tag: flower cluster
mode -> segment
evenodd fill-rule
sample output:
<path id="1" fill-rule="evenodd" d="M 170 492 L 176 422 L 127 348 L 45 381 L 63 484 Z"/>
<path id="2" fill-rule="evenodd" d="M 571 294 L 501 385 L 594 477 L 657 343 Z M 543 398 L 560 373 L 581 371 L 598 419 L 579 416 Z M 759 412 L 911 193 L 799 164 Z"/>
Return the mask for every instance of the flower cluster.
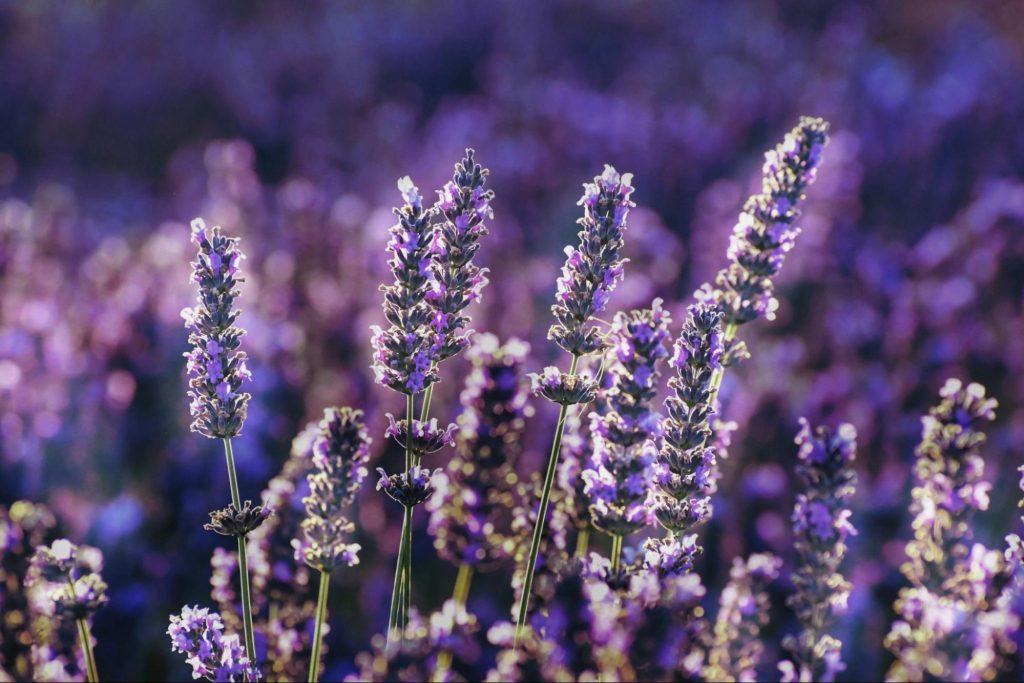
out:
<path id="1" fill-rule="evenodd" d="M 436 236 L 436 256 L 432 266 L 433 277 L 427 299 L 434 308 L 433 327 L 439 338 L 438 362 L 458 354 L 468 346 L 471 330 L 465 330 L 470 321 L 463 313 L 469 304 L 480 300 L 482 288 L 487 284 L 486 269 L 481 269 L 472 262 L 479 247 L 479 239 L 488 233 L 483 219 L 494 219 L 490 205 L 494 192 L 483 188 L 489 171 L 476 163 L 473 149 L 467 149 L 465 158 L 456 165 L 453 178 L 438 192 L 439 198 L 434 210 L 443 219 L 438 226 Z"/>
<path id="2" fill-rule="evenodd" d="M 245 500 L 240 510 L 232 503 L 226 507 L 209 513 L 211 521 L 204 525 L 205 529 L 225 536 L 244 537 L 257 528 L 272 514 L 271 509 L 264 505 L 253 506 L 251 500 Z"/>
<path id="3" fill-rule="evenodd" d="M 514 337 L 503 344 L 492 334 L 477 335 L 467 354 L 473 366 L 460 398 L 465 411 L 459 416 L 456 454 L 443 473 L 434 480 L 439 493 L 428 501 L 427 508 L 430 513 L 429 532 L 440 555 L 452 564 L 477 566 L 509 558 L 515 542 L 510 538 L 511 518 L 518 478 L 512 464 L 520 452 L 525 419 L 531 413 L 522 370 L 530 346 Z"/>
<path id="4" fill-rule="evenodd" d="M 738 325 L 760 318 L 773 319 L 778 303 L 774 296 L 774 278 L 781 267 L 786 253 L 792 248 L 800 231 L 792 225 L 800 214 L 797 207 L 807 186 L 813 181 L 827 141 L 828 124 L 823 119 L 804 117 L 775 149 L 766 153 L 761 193 L 748 199 L 734 229 L 728 253 L 731 264 L 717 274 L 714 288 L 707 284 L 698 294 L 700 298 L 717 303 L 723 311 L 723 321 L 728 325 Z"/>
<path id="5" fill-rule="evenodd" d="M 352 566 L 358 563 L 359 545 L 344 542 L 355 526 L 347 519 L 348 507 L 368 474 L 366 466 L 371 440 L 363 423 L 363 411 L 344 407 L 326 409 L 319 425 L 319 433 L 313 445 L 313 471 L 307 476 L 310 492 L 303 500 L 307 515 L 301 526 L 302 534 L 294 543 L 297 561 L 303 561 L 312 568 L 328 573 L 341 564 Z"/>
<path id="6" fill-rule="evenodd" d="M 401 447 L 405 448 L 411 444 L 411 452 L 417 460 L 426 454 L 432 453 L 454 444 L 457 425 L 450 424 L 442 430 L 436 418 L 425 421 L 414 419 L 412 423 L 412 432 L 410 441 L 406 419 L 396 420 L 392 414 L 388 413 L 389 426 L 385 432 L 385 436 L 393 438 Z"/>
<path id="7" fill-rule="evenodd" d="M 208 229 L 202 219 L 197 218 L 191 224 L 191 236 L 198 248 L 198 257 L 192 264 L 192 278 L 198 287 L 197 306 L 181 311 L 186 325 L 191 330 L 189 340 L 193 349 L 185 354 L 190 377 L 189 386 L 190 408 L 193 419 L 192 430 L 211 438 L 230 438 L 239 434 L 245 421 L 250 395 L 241 390 L 243 383 L 252 379 L 246 364 L 246 353 L 239 350 L 241 338 L 246 332 L 234 323 L 241 311 L 233 306 L 237 296 L 241 262 L 245 257 L 238 247 L 238 238 L 222 236 L 219 225 Z"/>
<path id="8" fill-rule="evenodd" d="M 435 314 L 427 298 L 429 292 L 434 248 L 432 220 L 434 211 L 423 207 L 423 199 L 408 176 L 397 181 L 405 204 L 394 210 L 399 222 L 390 229 L 391 238 L 387 249 L 393 255 L 389 263 L 394 279 L 393 285 L 381 287 L 384 297 L 383 310 L 389 326 L 387 330 L 372 325 L 373 367 L 377 383 L 402 393 L 417 395 L 438 379 L 435 366 L 440 357 L 441 345 L 431 324 Z"/>
<path id="9" fill-rule="evenodd" d="M 900 617 L 894 624 L 884 644 L 898 657 L 889 672 L 890 679 L 921 680 L 926 676 L 964 680 L 989 680 L 999 671 L 1002 655 L 1013 647 L 1010 637 L 1020 625 L 1017 616 L 1008 612 L 1009 602 L 1000 595 L 1010 581 L 1013 562 L 1008 566 L 1003 554 L 972 542 L 971 522 L 975 512 L 987 509 L 989 485 L 983 481 L 984 463 L 979 451 L 987 438 L 980 428 L 983 422 L 994 420 L 996 404 L 979 384 L 964 385 L 957 379 L 949 379 L 940 392 L 941 402 L 922 418 L 922 438 L 917 450 L 912 506 L 914 537 L 905 547 L 908 559 L 901 569 L 912 585 L 901 590 L 895 608 Z"/>
<path id="10" fill-rule="evenodd" d="M 651 308 L 616 314 L 609 334 L 611 359 L 606 374 L 611 386 L 602 393 L 607 409 L 604 414 L 590 413 L 590 429 L 593 448 L 590 462 L 582 474 L 585 484 L 584 492 L 591 502 L 589 509 L 594 526 L 612 535 L 625 536 L 653 522 L 650 499 L 661 432 L 660 415 L 650 409 L 658 390 L 659 362 L 669 354 L 665 342 L 669 335 L 670 316 L 661 308 L 661 299 L 655 299 Z"/>
<path id="11" fill-rule="evenodd" d="M 594 400 L 597 394 L 597 386 L 594 380 L 583 375 L 563 373 L 554 366 L 547 366 L 542 373 L 530 373 L 533 394 L 543 397 L 552 402 L 567 406 L 588 403 Z"/>
<path id="12" fill-rule="evenodd" d="M 204 608 L 184 606 L 180 615 L 172 615 L 167 632 L 170 637 L 173 651 L 184 654 L 188 663 L 192 668 L 193 678 L 198 679 L 202 677 L 215 681 L 235 681 L 252 682 L 261 680 L 260 671 L 249 661 L 237 634 L 224 635 L 224 626 L 219 615 Z"/>
<path id="13" fill-rule="evenodd" d="M 551 308 L 557 322 L 549 329 L 548 337 L 570 353 L 579 356 L 599 350 L 603 344 L 598 330 L 588 325 L 591 318 L 605 310 L 611 293 L 623 275 L 624 259 L 620 256 L 629 208 L 635 205 L 630 201 L 632 174 L 619 174 L 612 166 L 606 165 L 603 174 L 594 178 L 594 182 L 584 184 L 584 193 L 579 203 L 584 209 L 584 216 L 577 222 L 581 226 L 579 248 L 566 247 L 567 259 L 557 282 L 557 303 Z"/>
<path id="14" fill-rule="evenodd" d="M 383 468 L 376 468 L 380 477 L 376 486 L 376 490 L 381 490 L 395 501 L 407 507 L 413 507 L 429 499 L 435 490 L 433 479 L 441 473 L 441 469 L 432 470 L 415 465 L 407 472 L 388 475 Z"/>
<path id="15" fill-rule="evenodd" d="M 823 427 L 812 430 L 807 420 L 801 418 L 801 429 L 795 441 L 799 446 L 797 472 L 807 489 L 798 496 L 793 515 L 795 545 L 801 564 L 793 576 L 795 592 L 788 601 L 800 620 L 803 630 L 796 636 L 790 636 L 783 642 L 795 660 L 780 663 L 783 681 L 832 681 L 844 667 L 841 660 L 841 642 L 827 632 L 845 610 L 852 586 L 838 571 L 846 552 L 846 537 L 857 532 L 848 520 L 851 514 L 846 501 L 855 491 L 856 476 L 851 467 L 856 451 L 856 429 L 846 422 L 833 431 Z"/>
<path id="16" fill-rule="evenodd" d="M 38 582 L 44 585 L 54 606 L 54 614 L 59 617 L 67 617 L 73 620 L 88 619 L 102 606 L 108 602 L 107 585 L 100 576 L 102 568 L 102 555 L 98 549 L 87 546 L 78 546 L 65 539 L 58 539 L 49 546 L 38 546 L 32 560 L 32 572 L 26 583 L 32 584 Z"/>
<path id="17" fill-rule="evenodd" d="M 721 314 L 717 307 L 706 303 L 698 303 L 690 307 L 687 319 L 676 342 L 670 364 L 675 374 L 668 380 L 672 393 L 665 401 L 666 416 L 663 422 L 663 442 L 658 458 L 660 469 L 657 479 L 658 492 L 655 513 L 659 522 L 675 536 L 682 536 L 707 520 L 711 516 L 710 490 L 715 469 L 715 451 L 708 442 L 711 435 L 709 420 L 712 414 L 712 376 L 721 366 L 722 345 Z M 692 565 L 692 555 L 671 560 L 669 551 L 677 549 L 681 552 L 700 552 L 699 546 L 689 539 L 680 539 L 668 546 L 664 540 L 650 539 L 646 546 L 661 568 L 674 567 L 683 569 Z"/>
<path id="18" fill-rule="evenodd" d="M 737 557 L 730 572 L 730 580 L 722 592 L 719 611 L 714 624 L 713 637 L 703 678 L 710 681 L 755 681 L 756 671 L 764 646 L 760 639 L 760 631 L 768 622 L 769 600 L 766 589 L 769 584 L 777 579 L 782 561 L 770 554 L 753 554 L 745 561 Z"/>

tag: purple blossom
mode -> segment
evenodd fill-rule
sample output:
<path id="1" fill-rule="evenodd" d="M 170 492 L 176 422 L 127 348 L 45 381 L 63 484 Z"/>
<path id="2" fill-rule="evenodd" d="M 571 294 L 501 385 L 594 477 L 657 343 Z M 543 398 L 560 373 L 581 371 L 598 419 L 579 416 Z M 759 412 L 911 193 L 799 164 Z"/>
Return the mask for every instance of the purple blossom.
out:
<path id="1" fill-rule="evenodd" d="M 472 330 L 465 329 L 471 320 L 463 314 L 469 304 L 480 300 L 483 287 L 489 282 L 486 277 L 487 269 L 481 269 L 472 262 L 479 247 L 479 239 L 489 233 L 483 219 L 493 219 L 493 212 L 490 206 L 494 191 L 483 189 L 489 171 L 476 163 L 473 149 L 467 149 L 465 158 L 456 165 L 453 178 L 438 192 L 439 198 L 434 210 L 443 218 L 437 229 L 435 240 L 436 256 L 432 264 L 432 288 L 426 297 L 435 310 L 432 325 L 439 339 L 438 361 L 454 356 L 467 347 Z"/>
<path id="2" fill-rule="evenodd" d="M 596 396 L 597 390 L 596 384 L 593 379 L 580 374 L 571 375 L 567 373 L 560 372 L 556 366 L 547 366 L 542 373 L 530 373 L 532 392 L 553 402 L 565 405 L 573 405 L 592 402 Z"/>
<path id="3" fill-rule="evenodd" d="M 180 615 L 172 615 L 167 632 L 171 639 L 172 651 L 184 654 L 187 662 L 192 668 L 194 679 L 205 678 L 214 681 L 243 681 L 250 682 L 262 680 L 261 672 L 248 659 L 237 634 L 224 635 L 224 626 L 219 615 L 204 608 L 184 606 Z"/>
<path id="4" fill-rule="evenodd" d="M 108 587 L 101 577 L 103 558 L 99 550 L 90 546 L 79 546 L 66 539 L 57 539 L 49 546 L 37 546 L 31 561 L 31 567 L 25 581 L 27 587 L 36 586 L 53 606 L 52 614 L 74 620 L 91 618 L 97 610 L 108 602 L 106 592 Z"/>
<path id="5" fill-rule="evenodd" d="M 421 197 L 409 177 L 399 180 L 398 187 L 406 203 L 394 211 L 399 221 L 390 229 L 391 239 L 387 249 L 393 255 L 388 264 L 394 277 L 394 284 L 382 286 L 384 297 L 383 310 L 390 327 L 372 326 L 373 368 L 377 383 L 402 393 L 418 394 L 438 379 L 434 365 L 440 356 L 442 340 L 430 325 L 434 315 L 427 299 L 434 249 L 432 244 L 434 209 L 423 210 Z"/>
<path id="6" fill-rule="evenodd" d="M 577 222 L 581 226 L 579 247 L 565 247 L 567 258 L 557 285 L 556 304 L 551 308 L 557 322 L 550 328 L 548 336 L 564 349 L 577 356 L 589 354 L 601 348 L 602 344 L 598 330 L 589 325 L 591 317 L 604 311 L 611 293 L 623 275 L 624 260 L 620 256 L 629 208 L 635 205 L 630 201 L 632 174 L 619 175 L 613 167 L 606 165 L 604 173 L 592 182 L 584 184 L 584 194 L 579 203 L 584 209 L 584 216 Z"/>
<path id="7" fill-rule="evenodd" d="M 431 470 L 415 465 L 407 472 L 388 475 L 383 468 L 376 468 L 380 477 L 376 486 L 377 490 L 382 491 L 391 498 L 404 506 L 411 507 L 426 501 L 436 490 L 432 479 L 442 473 L 441 469 Z"/>
<path id="8" fill-rule="evenodd" d="M 313 445 L 313 471 L 307 476 L 310 492 L 303 500 L 307 516 L 302 523 L 302 534 L 294 543 L 297 561 L 303 561 L 311 567 L 328 573 L 339 565 L 353 566 L 358 563 L 359 544 L 345 543 L 355 528 L 347 516 L 348 508 L 366 477 L 371 439 L 366 432 L 362 411 L 345 407 L 326 409 L 319 425 L 319 433 Z"/>
<path id="9" fill-rule="evenodd" d="M 251 380 L 245 352 L 238 350 L 245 331 L 234 323 L 241 312 L 233 305 L 239 294 L 239 263 L 245 257 L 238 248 L 238 238 L 224 237 L 219 226 L 208 228 L 200 217 L 192 222 L 192 239 L 198 248 L 198 257 L 192 264 L 192 279 L 198 286 L 197 306 L 181 311 L 186 327 L 190 329 L 189 342 L 193 349 L 186 353 L 189 387 L 190 409 L 193 417 L 192 430 L 211 438 L 232 438 L 240 433 L 245 420 L 250 395 L 241 390 L 243 383 Z"/>
<path id="10" fill-rule="evenodd" d="M 436 418 L 432 418 L 428 421 L 413 420 L 411 447 L 412 453 L 418 458 L 426 454 L 432 453 L 454 444 L 455 439 L 454 435 L 457 429 L 456 424 L 450 424 L 442 430 Z M 389 426 L 386 430 L 385 436 L 392 437 L 403 449 L 409 442 L 407 424 L 406 420 L 396 420 L 392 414 L 388 413 Z"/>
<path id="11" fill-rule="evenodd" d="M 823 119 L 804 117 L 775 149 L 767 152 L 761 193 L 748 199 L 734 229 L 728 252 L 729 266 L 718 273 L 714 287 L 707 283 L 696 293 L 700 299 L 716 303 L 723 311 L 723 322 L 729 326 L 739 325 L 762 317 L 772 321 L 779 302 L 774 298 L 774 278 L 781 268 L 785 255 L 793 246 L 799 230 L 792 225 L 799 216 L 797 207 L 807 187 L 815 178 L 823 147 L 828 143 L 828 124 Z"/>

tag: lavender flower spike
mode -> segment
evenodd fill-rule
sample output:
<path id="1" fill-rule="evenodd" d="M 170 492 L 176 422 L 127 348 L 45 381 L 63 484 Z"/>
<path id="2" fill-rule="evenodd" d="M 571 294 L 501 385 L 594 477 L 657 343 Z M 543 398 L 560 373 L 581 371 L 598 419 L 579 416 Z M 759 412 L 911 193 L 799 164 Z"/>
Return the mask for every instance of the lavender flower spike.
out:
<path id="1" fill-rule="evenodd" d="M 464 329 L 470 322 L 464 311 L 469 304 L 480 300 L 481 291 L 488 281 L 486 277 L 487 269 L 481 269 L 472 262 L 479 247 L 479 239 L 489 233 L 483 219 L 493 219 L 493 212 L 490 205 L 494 192 L 483 188 L 489 171 L 476 163 L 473 149 L 467 149 L 465 158 L 455 166 L 454 176 L 438 193 L 439 197 L 434 209 L 444 219 L 438 226 L 435 240 L 436 256 L 432 266 L 432 288 L 426 296 L 434 310 L 432 325 L 439 338 L 438 362 L 456 355 L 468 346 L 471 330 Z"/>
<path id="2" fill-rule="evenodd" d="M 625 259 L 620 257 L 629 209 L 636 205 L 630 201 L 632 174 L 619 174 L 611 165 L 606 165 L 603 174 L 594 178 L 594 182 L 584 184 L 584 194 L 579 203 L 584 209 L 584 216 L 577 222 L 580 226 L 578 248 L 566 247 L 567 259 L 557 282 L 556 304 L 551 308 L 557 322 L 549 329 L 548 337 L 574 356 L 586 355 L 600 349 L 603 345 L 598 330 L 589 325 L 591 318 L 605 309 L 611 293 L 622 276 Z"/>
<path id="3" fill-rule="evenodd" d="M 193 279 L 199 289 L 196 306 L 182 311 L 186 326 L 190 331 L 189 342 L 193 348 L 186 354 L 188 371 L 191 376 L 188 394 L 191 400 L 192 430 L 211 438 L 232 438 L 240 433 L 245 419 L 250 395 L 241 390 L 243 383 L 252 379 L 246 365 L 246 353 L 239 350 L 241 338 L 246 331 L 234 324 L 240 312 L 233 304 L 237 296 L 241 261 L 246 258 L 238 248 L 238 238 L 222 236 L 220 227 L 207 228 L 203 220 L 198 218 L 192 222 L 191 236 L 198 248 L 198 258 L 192 263 Z"/>
<path id="4" fill-rule="evenodd" d="M 812 431 L 807 420 L 801 418 L 801 429 L 795 441 L 799 446 L 797 471 L 807 490 L 798 495 L 793 517 L 795 544 L 801 564 L 793 576 L 796 591 L 788 601 L 804 628 L 797 636 L 788 636 L 783 643 L 794 659 L 779 664 L 783 681 L 833 681 L 837 673 L 845 668 L 841 660 L 841 642 L 827 633 L 837 617 L 845 612 L 852 585 L 838 571 L 846 552 L 846 537 L 857 532 L 849 521 L 851 513 L 845 502 L 855 491 L 856 476 L 851 467 L 856 448 L 856 431 L 851 424 L 842 424 L 834 432 L 822 427 Z"/>
<path id="5" fill-rule="evenodd" d="M 759 638 L 761 629 L 768 623 L 769 602 L 766 587 L 778 577 L 782 562 L 771 554 L 753 554 L 745 561 L 736 557 L 730 573 L 730 579 L 721 595 L 719 612 L 715 621 L 712 644 L 708 654 L 708 661 L 703 678 L 709 681 L 754 681 L 757 667 L 764 647 Z"/>
<path id="6" fill-rule="evenodd" d="M 983 422 L 994 420 L 997 401 L 988 397 L 980 384 L 963 385 L 958 379 L 949 379 L 940 392 L 942 400 L 922 420 L 922 438 L 917 450 L 912 506 L 914 537 L 906 546 L 908 560 L 901 569 L 912 585 L 901 590 L 894 608 L 901 617 L 893 625 L 884 645 L 898 657 L 888 673 L 888 679 L 918 681 L 928 678 L 955 680 L 992 680 L 1000 671 L 1003 655 L 1014 647 L 1010 638 L 1020 623 L 1002 592 L 1015 570 L 1012 552 L 1009 568 L 1003 554 L 972 542 L 972 520 L 976 512 L 987 510 L 989 484 L 983 481 L 984 462 L 979 452 L 987 437 L 979 428 Z"/>
<path id="7" fill-rule="evenodd" d="M 172 651 L 184 654 L 192 670 L 194 679 L 205 678 L 212 681 L 233 681 L 253 682 L 261 680 L 261 673 L 248 659 L 237 635 L 223 635 L 224 626 L 219 615 L 204 608 L 184 606 L 180 615 L 172 615 L 167 632 L 171 639 Z"/>
<path id="8" fill-rule="evenodd" d="M 661 431 L 660 416 L 650 408 L 657 393 L 660 361 L 669 355 L 665 342 L 669 335 L 670 316 L 661 307 L 661 299 L 655 299 L 650 309 L 619 313 L 614 318 L 609 336 L 612 343 L 608 371 L 611 387 L 604 392 L 608 409 L 604 415 L 590 413 L 593 449 L 590 461 L 582 476 L 586 483 L 584 491 L 591 502 L 589 509 L 594 526 L 616 537 L 623 537 L 654 522 L 651 497 Z M 618 564 L 617 553 L 613 553 L 613 566 Z M 613 550 L 621 550 L 621 541 L 617 541 Z"/>
<path id="9" fill-rule="evenodd" d="M 398 181 L 398 187 L 405 202 L 403 206 L 394 210 L 399 222 L 390 229 L 391 239 L 387 248 L 393 255 L 389 263 L 395 283 L 381 287 L 384 297 L 383 310 L 390 327 L 385 330 L 377 326 L 372 326 L 373 368 L 377 382 L 398 392 L 412 395 L 420 393 L 437 380 L 435 365 L 440 356 L 440 342 L 431 324 L 434 316 L 427 298 L 432 271 L 433 251 L 432 209 L 425 210 L 418 190 L 407 176 Z"/>
<path id="10" fill-rule="evenodd" d="M 329 573 L 339 565 L 353 566 L 358 563 L 359 545 L 345 542 L 355 527 L 347 517 L 349 505 L 368 474 L 369 447 L 372 440 L 368 435 L 362 419 L 362 411 L 345 407 L 325 409 L 313 448 L 314 469 L 307 477 L 311 494 L 302 499 L 307 515 L 301 524 L 302 534 L 293 544 L 296 549 L 296 559 L 324 573 Z"/>
<path id="11" fill-rule="evenodd" d="M 717 303 L 723 311 L 723 321 L 727 327 L 733 327 L 762 317 L 772 321 L 778 303 L 774 296 L 774 278 L 781 268 L 785 255 L 793 246 L 800 231 L 792 225 L 800 214 L 797 207 L 807 186 L 813 182 L 827 141 L 828 123 L 819 118 L 802 117 L 799 123 L 774 150 L 767 152 L 763 170 L 762 192 L 748 199 L 735 227 L 728 250 L 729 266 L 718 273 L 713 289 L 708 283 L 697 294 L 699 298 Z"/>
<path id="12" fill-rule="evenodd" d="M 663 443 L 658 457 L 659 465 L 655 514 L 661 525 L 678 538 L 674 543 L 650 538 L 646 545 L 649 555 L 663 569 L 674 567 L 681 571 L 688 571 L 696 554 L 701 552 L 700 546 L 686 535 L 711 517 L 710 497 L 715 467 L 715 452 L 709 442 L 711 431 L 709 421 L 713 413 L 712 400 L 712 380 L 714 373 L 720 369 L 723 350 L 721 328 L 721 314 L 718 308 L 705 302 L 690 306 L 687 320 L 676 342 L 670 365 L 675 372 L 668 382 L 673 393 L 665 400 L 666 417 L 663 422 Z M 688 554 L 672 560 L 665 554 L 671 549 Z"/>

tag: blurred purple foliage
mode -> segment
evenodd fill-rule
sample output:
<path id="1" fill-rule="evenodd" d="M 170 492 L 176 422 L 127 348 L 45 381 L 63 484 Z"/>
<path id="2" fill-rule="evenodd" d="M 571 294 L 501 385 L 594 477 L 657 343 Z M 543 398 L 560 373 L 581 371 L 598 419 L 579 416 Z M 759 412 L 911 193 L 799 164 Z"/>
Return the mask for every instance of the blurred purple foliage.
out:
<path id="1" fill-rule="evenodd" d="M 975 539 L 994 546 L 1018 527 L 1016 474 L 1024 432 L 1024 77 L 1024 6 L 1014 3 L 685 2 L 639 3 L 524 0 L 516 3 L 4 2 L 0 11 L 0 505 L 26 498 L 50 506 L 62 535 L 102 549 L 110 603 L 94 617 L 99 670 L 109 680 L 185 679 L 189 668 L 167 646 L 167 617 L 186 604 L 210 604 L 210 557 L 218 540 L 200 529 L 209 509 L 226 504 L 226 475 L 217 443 L 190 435 L 181 309 L 191 304 L 189 221 L 197 215 L 237 236 L 248 258 L 239 303 L 253 375 L 248 421 L 235 446 L 243 497 L 254 498 L 285 464 L 293 436 L 330 405 L 364 409 L 373 440 L 371 463 L 397 472 L 403 453 L 383 436 L 387 412 L 401 413 L 402 397 L 373 383 L 369 326 L 383 322 L 377 285 L 389 280 L 385 252 L 396 178 L 410 174 L 431 201 L 469 145 L 490 171 L 494 216 L 477 258 L 491 282 L 469 310 L 473 328 L 531 344 L 524 370 L 539 371 L 561 352 L 545 338 L 563 246 L 574 238 L 579 184 L 609 163 L 634 172 L 636 191 L 624 253 L 630 260 L 605 317 L 663 298 L 675 321 L 683 320 L 694 289 L 723 266 L 731 228 L 746 196 L 757 191 L 763 154 L 805 113 L 830 120 L 832 140 L 800 219 L 802 235 L 777 284 L 777 320 L 743 326 L 752 358 L 725 376 L 722 416 L 738 423 L 697 565 L 715 605 L 734 557 L 769 551 L 785 560 L 781 581 L 768 586 L 773 617 L 762 633 L 761 675 L 773 676 L 783 636 L 800 628 L 785 600 L 796 559 L 789 519 L 800 484 L 792 440 L 802 414 L 813 424 L 853 423 L 858 433 L 858 492 L 849 500 L 856 528 L 843 573 L 854 587 L 837 630 L 847 667 L 839 680 L 880 676 L 892 661 L 880 645 L 891 623 L 910 526 L 911 465 L 923 415 L 947 376 L 983 383 L 1001 405 L 984 452 L 992 505 L 973 522 Z M 334 572 L 324 679 L 338 680 L 384 628 L 402 514 L 367 485 L 357 499 L 355 542 L 362 546 L 359 568 Z M 414 602 L 425 615 L 450 597 L 456 571 L 435 552 L 420 515 L 413 550 L 417 571 L 438 579 L 416 584 Z M 543 465 L 557 410 L 536 400 L 516 466 L 524 482 Z M 484 625 L 509 617 L 509 570 L 479 576 L 468 605 Z M 442 367 L 432 406 L 442 424 L 455 420 L 469 362 L 461 356 Z M 445 467 L 443 451 L 423 466 Z"/>

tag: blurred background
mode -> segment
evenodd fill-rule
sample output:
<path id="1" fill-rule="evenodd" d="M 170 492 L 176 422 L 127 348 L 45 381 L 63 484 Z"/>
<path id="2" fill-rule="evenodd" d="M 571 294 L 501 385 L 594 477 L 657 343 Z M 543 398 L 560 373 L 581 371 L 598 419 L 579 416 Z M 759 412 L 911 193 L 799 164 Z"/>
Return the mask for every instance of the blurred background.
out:
<path id="1" fill-rule="evenodd" d="M 1024 3 L 677 2 L 341 3 L 317 2 L 11 2 L 0 2 L 0 505 L 26 499 L 48 505 L 58 533 L 103 549 L 111 602 L 95 618 L 99 670 L 109 680 L 186 679 L 184 659 L 170 652 L 166 618 L 186 603 L 211 604 L 209 558 L 222 539 L 201 530 L 208 510 L 225 505 L 228 491 L 220 444 L 188 432 L 182 308 L 190 305 L 188 221 L 197 215 L 241 237 L 247 274 L 240 305 L 255 382 L 248 423 L 236 447 L 243 497 L 256 498 L 285 460 L 295 433 L 330 404 L 366 409 L 377 465 L 402 459 L 384 440 L 385 412 L 402 410 L 402 397 L 372 383 L 368 326 L 381 321 L 379 284 L 387 278 L 385 246 L 398 177 L 409 173 L 427 198 L 446 180 L 468 145 L 491 171 L 495 216 L 478 261 L 491 269 L 491 284 L 473 311 L 474 328 L 532 343 L 531 372 L 564 359 L 545 337 L 563 245 L 574 242 L 580 185 L 610 163 L 636 175 L 626 280 L 611 299 L 613 308 L 641 307 L 660 295 L 680 321 L 695 288 L 723 266 L 729 233 L 745 197 L 759 188 L 762 157 L 805 113 L 830 119 L 833 139 L 800 223 L 804 232 L 782 271 L 779 319 L 742 330 L 754 357 L 728 375 L 723 390 L 726 417 L 738 423 L 702 565 L 713 597 L 733 556 L 770 549 L 792 563 L 790 530 L 798 416 L 822 423 L 853 422 L 860 435 L 854 538 L 845 570 L 856 586 L 841 629 L 848 680 L 877 677 L 890 660 L 882 648 L 909 528 L 909 469 L 924 413 L 949 375 L 982 382 L 1001 404 L 985 450 L 993 505 L 979 520 L 978 539 L 993 544 L 1021 526 L 1015 510 L 1024 418 Z M 367 485 L 357 504 L 361 566 L 334 573 L 326 679 L 339 679 L 386 621 L 401 510 Z M 450 594 L 456 571 L 436 557 L 419 516 L 414 563 L 434 579 L 417 585 L 414 603 L 433 610 Z M 493 620 L 512 605 L 507 573 L 498 572 L 476 584 L 469 607 Z M 556 415 L 537 403 L 520 468 L 540 469 Z M 465 361 L 445 364 L 433 404 L 438 418 L 455 419 Z M 773 677 L 779 637 L 794 625 L 779 584 L 764 669 Z"/>

